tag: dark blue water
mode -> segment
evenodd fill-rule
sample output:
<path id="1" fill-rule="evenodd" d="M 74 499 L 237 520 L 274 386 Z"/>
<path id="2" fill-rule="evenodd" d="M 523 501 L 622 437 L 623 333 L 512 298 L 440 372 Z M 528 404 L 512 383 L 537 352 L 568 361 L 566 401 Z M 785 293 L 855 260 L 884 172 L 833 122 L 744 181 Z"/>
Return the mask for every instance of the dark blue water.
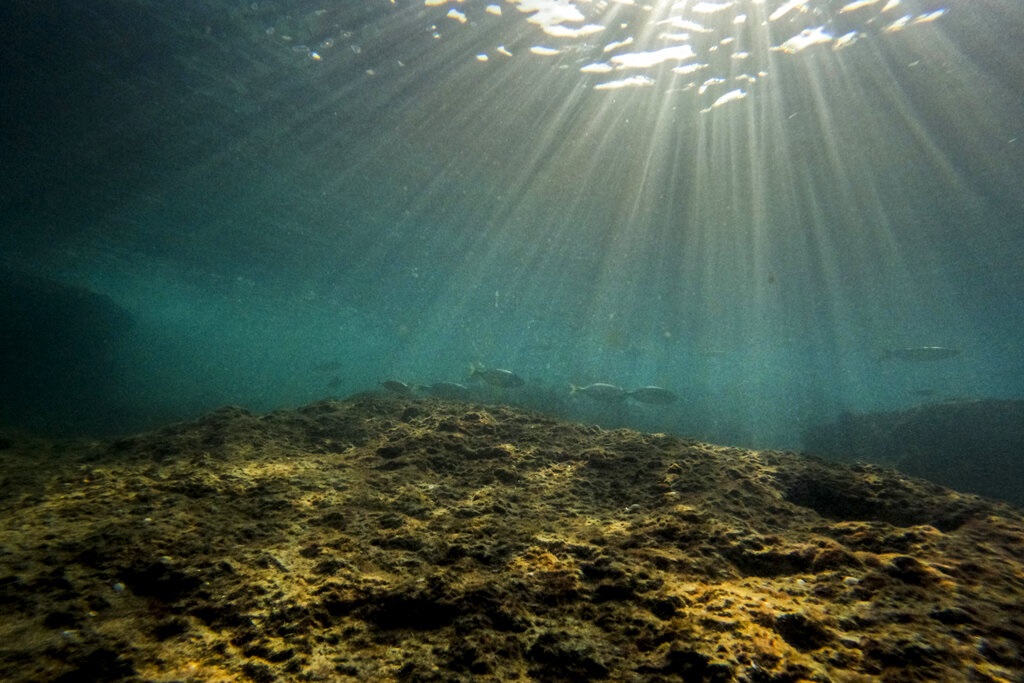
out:
<path id="1" fill-rule="evenodd" d="M 380 380 L 466 382 L 471 363 L 513 370 L 527 382 L 514 390 L 469 383 L 476 400 L 509 402 L 579 419 L 764 447 L 799 447 L 803 430 L 847 411 L 893 410 L 932 400 L 1024 397 L 1024 106 L 1023 7 L 1014 0 L 877 3 L 694 2 L 649 6 L 571 4 L 582 16 L 548 19 L 520 4 L 387 2 L 16 2 L 0 7 L 2 110 L 2 360 L 0 422 L 48 433 L 117 433 L 192 417 L 225 403 L 262 411 L 378 388 Z M 568 391 L 593 382 L 668 388 L 681 398 L 671 405 L 602 404 Z M 882 359 L 887 350 L 934 346 L 959 351 L 949 359 Z M 693 56 L 650 57 L 658 50 L 687 45 Z"/>

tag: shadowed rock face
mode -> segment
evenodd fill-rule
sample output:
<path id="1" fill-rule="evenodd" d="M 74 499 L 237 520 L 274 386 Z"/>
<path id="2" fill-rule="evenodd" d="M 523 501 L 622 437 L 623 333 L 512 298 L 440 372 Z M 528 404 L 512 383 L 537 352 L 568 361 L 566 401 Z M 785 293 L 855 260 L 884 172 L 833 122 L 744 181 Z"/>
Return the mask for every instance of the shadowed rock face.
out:
<path id="1" fill-rule="evenodd" d="M 907 410 L 879 413 L 847 414 L 839 421 L 809 429 L 804 435 L 804 446 L 809 451 L 847 462 L 857 461 L 878 463 L 897 467 L 904 472 L 961 490 L 1024 505 L 1024 401 L 1007 400 L 966 400 L 926 404 Z"/>
<path id="2" fill-rule="evenodd" d="M 0 391 L 5 399 L 0 406 L 0 422 L 56 433 L 69 431 L 95 417 L 98 404 L 121 384 L 123 367 L 119 357 L 122 342 L 132 327 L 132 317 L 109 298 L 79 287 L 73 287 L 49 280 L 0 271 L 0 381 Z"/>
<path id="3" fill-rule="evenodd" d="M 1024 518 L 1018 510 L 872 466 L 850 467 L 788 453 L 747 451 L 656 435 L 570 424 L 505 407 L 368 395 L 260 416 L 226 407 L 197 421 L 103 444 L 6 439 L 0 473 L 0 632 L 8 634 L 0 663 L 9 680 L 249 679 L 254 680 L 616 680 L 719 681 L 866 680 L 1016 680 L 1024 671 L 1024 622 L 1017 606 L 1024 602 Z"/>

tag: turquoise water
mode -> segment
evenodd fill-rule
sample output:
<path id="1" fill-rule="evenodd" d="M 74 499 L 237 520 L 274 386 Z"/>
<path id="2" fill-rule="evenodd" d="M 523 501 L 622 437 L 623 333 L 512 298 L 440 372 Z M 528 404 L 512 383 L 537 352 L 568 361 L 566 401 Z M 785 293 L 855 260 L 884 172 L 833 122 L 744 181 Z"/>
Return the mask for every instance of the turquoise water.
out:
<path id="1" fill-rule="evenodd" d="M 0 9 L 3 40 L 2 266 L 5 285 L 1 422 L 50 433 L 120 433 L 187 418 L 227 403 L 262 411 L 379 388 L 381 380 L 466 382 L 477 400 L 509 402 L 609 426 L 626 425 L 757 447 L 800 447 L 802 430 L 848 411 L 893 410 L 932 400 L 1024 397 L 1024 221 L 1024 59 L 1018 47 L 1024 13 L 1018 1 L 786 2 L 569 3 L 277 2 L 150 3 L 90 1 L 47 6 L 16 0 Z M 680 396 L 672 405 L 602 404 L 568 390 L 594 382 L 665 387 Z M 498 389 L 467 380 L 471 363 L 512 370 L 526 380 L 521 388 Z M 888 350 L 936 346 L 956 351 L 949 359 L 881 359 Z"/>

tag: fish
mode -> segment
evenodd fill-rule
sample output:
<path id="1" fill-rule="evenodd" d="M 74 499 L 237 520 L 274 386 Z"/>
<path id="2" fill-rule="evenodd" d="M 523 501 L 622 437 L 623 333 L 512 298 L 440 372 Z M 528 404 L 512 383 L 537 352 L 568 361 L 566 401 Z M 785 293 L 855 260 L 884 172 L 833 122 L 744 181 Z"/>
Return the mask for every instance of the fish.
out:
<path id="1" fill-rule="evenodd" d="M 621 387 L 606 383 L 594 383 L 584 386 L 570 385 L 570 394 L 582 394 L 594 400 L 610 403 L 622 401 L 626 398 L 627 392 Z"/>
<path id="2" fill-rule="evenodd" d="M 413 387 L 407 383 L 395 380 L 386 380 L 380 382 L 380 385 L 389 392 L 401 395 L 408 395 L 412 393 Z"/>
<path id="3" fill-rule="evenodd" d="M 661 387 L 649 385 L 632 390 L 626 393 L 630 398 L 643 403 L 658 405 L 665 405 L 670 404 L 678 400 L 678 395 L 671 391 Z"/>
<path id="4" fill-rule="evenodd" d="M 481 365 L 475 364 L 471 366 L 470 373 L 471 378 L 479 378 L 492 386 L 503 388 L 513 388 L 521 386 L 525 383 L 523 379 L 510 370 L 495 368 L 487 368 Z"/>
<path id="5" fill-rule="evenodd" d="M 462 384 L 453 382 L 441 381 L 422 387 L 429 395 L 439 398 L 455 400 L 468 398 L 470 394 L 470 389 Z"/>
<path id="6" fill-rule="evenodd" d="M 881 360 L 887 360 L 892 359 L 905 361 L 922 362 L 934 361 L 948 359 L 957 356 L 962 352 L 958 349 L 938 346 L 923 346 L 921 347 L 910 347 L 884 350 L 881 355 Z"/>

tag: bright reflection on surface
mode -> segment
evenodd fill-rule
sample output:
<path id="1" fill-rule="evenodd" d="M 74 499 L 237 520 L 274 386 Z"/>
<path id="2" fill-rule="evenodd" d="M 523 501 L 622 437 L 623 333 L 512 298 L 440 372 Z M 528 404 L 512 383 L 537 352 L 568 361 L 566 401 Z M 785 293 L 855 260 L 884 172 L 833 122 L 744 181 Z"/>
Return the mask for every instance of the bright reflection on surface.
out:
<path id="1" fill-rule="evenodd" d="M 337 240 L 344 279 L 370 288 L 395 331 L 387 373 L 413 382 L 461 379 L 468 360 L 514 369 L 536 386 L 658 384 L 687 397 L 670 426 L 652 421 L 642 426 L 686 432 L 689 424 L 710 438 L 754 444 L 797 445 L 801 426 L 832 418 L 842 410 L 897 407 L 919 395 L 974 394 L 987 370 L 967 349 L 982 348 L 988 310 L 1003 310 L 1014 250 L 993 248 L 1015 209 L 995 198 L 1015 191 L 1018 105 L 956 41 L 978 36 L 964 0 L 739 0 L 723 1 L 411 0 L 349 32 L 340 1 L 308 32 L 268 26 L 265 42 L 309 74 L 310 103 L 295 118 L 294 135 L 322 154 L 322 165 L 294 162 L 313 196 L 326 198 L 325 218 L 364 208 Z M 963 348 L 960 360 L 928 366 L 878 365 L 878 349 L 921 346 Z M 1012 57 L 1013 46 L 995 41 L 973 48 Z M 313 64 L 301 48 L 329 41 Z M 985 287 L 990 274 L 1004 285 Z"/>
<path id="2" fill-rule="evenodd" d="M 669 91 L 692 90 L 699 82 L 680 80 L 700 69 L 713 69 L 715 84 L 750 87 L 771 73 L 772 51 L 792 55 L 816 46 L 843 49 L 863 37 L 895 32 L 939 19 L 948 11 L 942 6 L 924 7 L 907 14 L 904 1 L 859 0 L 837 7 L 827 1 L 789 0 L 780 3 L 767 0 L 749 0 L 726 2 L 661 2 L 650 4 L 627 2 L 570 2 L 566 0 L 509 0 L 529 25 L 536 26 L 549 43 L 534 45 L 529 51 L 536 55 L 571 54 L 574 60 L 585 62 L 578 68 L 582 74 L 599 74 L 630 69 L 634 74 L 590 84 L 594 90 L 605 91 L 638 85 L 659 85 Z M 460 22 L 478 21 L 485 30 L 489 13 L 500 16 L 493 5 L 479 6 L 469 2 L 449 0 L 465 10 L 449 9 L 449 17 L 456 16 Z M 702 102 L 700 112 L 707 113 L 728 102 L 738 102 L 742 97 L 708 93 L 709 102 Z M 668 61 L 674 67 L 669 74 L 657 69 Z M 439 0 L 424 0 L 427 6 L 445 5 Z M 599 35 L 601 44 L 588 40 Z"/>

